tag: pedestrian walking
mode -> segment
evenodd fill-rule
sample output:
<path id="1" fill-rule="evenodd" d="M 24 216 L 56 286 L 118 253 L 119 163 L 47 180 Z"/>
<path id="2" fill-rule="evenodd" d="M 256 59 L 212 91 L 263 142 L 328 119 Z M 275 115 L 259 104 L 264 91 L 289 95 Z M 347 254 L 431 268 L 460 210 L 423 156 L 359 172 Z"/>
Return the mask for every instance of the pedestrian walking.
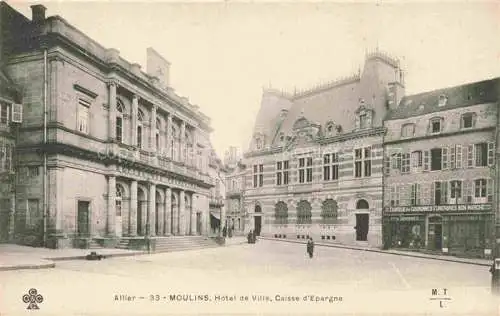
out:
<path id="1" fill-rule="evenodd" d="M 307 242 L 307 252 L 310 258 L 314 257 L 313 256 L 314 250 L 314 242 L 312 238 L 313 237 L 309 237 L 309 238 Z"/>

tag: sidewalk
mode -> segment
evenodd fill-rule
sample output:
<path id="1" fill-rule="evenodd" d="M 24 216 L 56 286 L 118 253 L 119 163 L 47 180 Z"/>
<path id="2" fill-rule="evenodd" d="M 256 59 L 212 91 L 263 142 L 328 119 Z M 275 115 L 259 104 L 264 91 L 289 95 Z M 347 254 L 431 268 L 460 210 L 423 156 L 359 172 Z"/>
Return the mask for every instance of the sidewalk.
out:
<path id="1" fill-rule="evenodd" d="M 246 237 L 242 236 L 234 236 L 230 238 L 226 237 L 225 240 L 225 246 L 229 246 L 243 244 L 247 243 Z"/>
<path id="2" fill-rule="evenodd" d="M 67 249 L 55 249 L 41 248 L 8 244 L 0 244 L 0 271 L 22 269 L 32 269 L 51 268 L 55 267 L 55 261 L 84 259 L 92 250 L 107 258 L 111 257 L 128 256 L 138 255 L 147 253 L 148 252 L 132 250 L 107 248 L 97 249 L 75 249 L 71 248 Z"/>
<path id="3" fill-rule="evenodd" d="M 452 256 L 442 255 L 436 255 L 426 254 L 415 252 L 392 250 L 383 250 L 378 248 L 364 247 L 353 245 L 345 245 L 329 243 L 315 242 L 316 246 L 339 248 L 362 251 L 374 252 L 393 255 L 405 256 L 419 258 L 452 262 L 467 264 L 477 265 L 482 266 L 491 266 L 492 261 L 487 259 L 476 259 L 460 258 Z M 258 237 L 261 239 L 273 241 L 281 242 L 296 243 L 304 244 L 308 241 L 279 239 L 267 237 Z"/>

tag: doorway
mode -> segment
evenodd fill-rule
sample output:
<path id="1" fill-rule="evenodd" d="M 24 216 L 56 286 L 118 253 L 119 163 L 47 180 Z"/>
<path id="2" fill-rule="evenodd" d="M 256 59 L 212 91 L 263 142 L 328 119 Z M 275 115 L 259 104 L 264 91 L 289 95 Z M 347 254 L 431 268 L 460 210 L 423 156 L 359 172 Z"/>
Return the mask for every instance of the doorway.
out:
<path id="1" fill-rule="evenodd" d="M 1 200 L 0 201 L 0 242 L 3 242 L 8 241 L 9 237 L 10 215 L 10 200 L 8 199 L 3 199 Z"/>
<path id="2" fill-rule="evenodd" d="M 90 202 L 86 201 L 78 201 L 77 227 L 77 234 L 84 237 L 90 235 L 89 226 L 89 210 Z"/>
<path id="3" fill-rule="evenodd" d="M 254 232 L 256 236 L 260 236 L 262 223 L 262 217 L 260 216 L 255 216 L 254 219 Z"/>
<path id="4" fill-rule="evenodd" d="M 197 212 L 196 215 L 196 233 L 197 235 L 201 235 L 202 226 L 201 213 L 202 212 Z"/>
<path id="5" fill-rule="evenodd" d="M 368 230 L 369 226 L 369 214 L 356 214 L 356 227 L 355 225 L 356 233 L 356 241 L 367 241 Z"/>
<path id="6" fill-rule="evenodd" d="M 442 248 L 442 219 L 439 217 L 431 217 L 430 219 L 429 217 L 428 236 L 428 247 L 432 250 L 441 250 Z"/>

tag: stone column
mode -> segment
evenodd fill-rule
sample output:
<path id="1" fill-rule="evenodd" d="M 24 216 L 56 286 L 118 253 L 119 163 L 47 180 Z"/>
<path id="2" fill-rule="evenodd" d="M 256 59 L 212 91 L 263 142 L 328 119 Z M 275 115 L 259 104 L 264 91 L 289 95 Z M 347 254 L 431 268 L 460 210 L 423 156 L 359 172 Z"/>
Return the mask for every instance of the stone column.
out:
<path id="1" fill-rule="evenodd" d="M 172 141 L 172 136 L 173 138 L 172 131 L 172 115 L 168 113 L 167 120 L 166 130 L 167 134 L 167 141 L 166 139 L 167 144 L 166 149 L 167 147 L 167 157 L 172 159 L 173 157 L 172 152 L 173 148 L 171 147 Z"/>
<path id="2" fill-rule="evenodd" d="M 137 146 L 137 125 L 138 107 L 138 103 L 139 99 L 137 95 L 134 95 L 132 99 L 132 105 L 131 130 L 131 140 L 130 144 L 133 146 Z"/>
<path id="3" fill-rule="evenodd" d="M 171 197 L 172 191 L 171 193 L 171 188 L 166 188 L 165 191 L 165 199 L 164 214 L 165 212 L 164 219 L 164 235 L 168 235 L 172 233 L 172 210 Z"/>
<path id="4" fill-rule="evenodd" d="M 129 224 L 129 235 L 132 236 L 137 236 L 137 205 L 138 207 L 137 198 L 137 193 L 138 189 L 137 182 L 136 180 L 132 180 L 130 188 L 130 196 L 129 217 L 130 215 Z"/>
<path id="5" fill-rule="evenodd" d="M 183 236 L 184 235 L 186 234 L 186 226 L 185 207 L 185 191 L 181 189 L 179 196 L 179 235 Z"/>
<path id="6" fill-rule="evenodd" d="M 116 222 L 116 196 L 115 198 L 116 192 L 116 180 L 115 176 L 108 176 L 108 189 L 107 212 L 107 231 L 108 235 L 113 236 L 115 236 L 116 228 L 115 230 Z"/>
<path id="7" fill-rule="evenodd" d="M 182 162 L 185 162 L 186 157 L 185 154 L 186 138 L 185 140 L 186 125 L 185 121 L 181 121 L 180 138 L 179 146 L 180 150 L 180 159 L 178 159 Z"/>
<path id="8" fill-rule="evenodd" d="M 197 225 L 197 220 L 196 222 L 197 216 L 197 214 L 196 213 L 198 209 L 197 204 L 196 202 L 196 207 L 194 201 L 198 202 L 197 195 L 193 194 L 191 197 L 191 235 L 196 235 Z"/>
<path id="9" fill-rule="evenodd" d="M 157 106 L 155 105 L 153 105 L 151 115 L 150 135 L 150 145 L 151 143 L 150 149 L 151 151 L 156 153 L 157 148 L 156 147 L 156 124 L 157 110 Z"/>
<path id="10" fill-rule="evenodd" d="M 108 123 L 109 133 L 109 140 L 113 140 L 112 141 L 116 140 L 116 118 L 117 114 L 116 101 L 116 89 L 117 87 L 116 82 L 112 81 L 111 80 L 108 84 L 109 88 L 109 119 Z"/>
<path id="11" fill-rule="evenodd" d="M 160 201 L 156 201 L 156 205 L 158 205 L 158 216 L 157 221 L 158 221 L 156 225 L 158 226 L 158 230 L 156 233 L 157 236 L 163 236 L 164 226 L 164 221 L 165 211 L 164 213 L 165 208 L 164 199 L 162 201 L 160 198 Z"/>
<path id="12" fill-rule="evenodd" d="M 148 208 L 147 225 L 149 228 L 149 236 L 154 236 L 155 234 L 155 221 L 156 199 L 156 186 L 154 183 L 150 183 L 149 190 Z"/>

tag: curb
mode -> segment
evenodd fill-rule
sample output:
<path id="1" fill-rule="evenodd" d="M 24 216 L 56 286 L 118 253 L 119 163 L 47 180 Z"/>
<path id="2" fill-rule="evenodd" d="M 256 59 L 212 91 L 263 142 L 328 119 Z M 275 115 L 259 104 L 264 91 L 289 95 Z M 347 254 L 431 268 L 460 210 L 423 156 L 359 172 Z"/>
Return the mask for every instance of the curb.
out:
<path id="1" fill-rule="evenodd" d="M 58 257 L 48 258 L 44 258 L 44 260 L 59 261 L 81 260 L 86 260 L 87 255 L 78 255 L 78 256 Z M 103 259 L 115 257 L 125 257 L 129 256 L 144 255 L 149 253 L 147 251 L 143 252 L 131 253 L 120 253 L 114 254 L 102 255 Z M 155 252 L 151 252 L 152 255 Z"/>
<path id="2" fill-rule="evenodd" d="M 53 268 L 55 267 L 55 263 L 51 262 L 52 263 L 36 264 L 26 265 L 22 265 L 8 266 L 0 267 L 0 271 L 5 271 L 20 270 L 39 269 L 44 269 Z"/>
<path id="3" fill-rule="evenodd" d="M 390 255 L 394 255 L 411 257 L 425 259 L 443 261 L 466 264 L 481 266 L 486 266 L 490 268 L 491 264 L 485 263 L 464 261 L 459 259 L 455 259 L 442 257 L 434 257 L 422 256 L 417 254 L 407 253 L 398 253 L 376 249 L 358 248 L 358 247 L 339 245 L 333 244 L 315 243 L 315 246 L 329 247 L 334 248 L 362 251 L 380 253 Z M 277 239 L 266 237 L 261 237 L 259 238 L 272 241 L 293 243 L 300 244 L 305 244 L 305 242 L 289 240 Z"/>

